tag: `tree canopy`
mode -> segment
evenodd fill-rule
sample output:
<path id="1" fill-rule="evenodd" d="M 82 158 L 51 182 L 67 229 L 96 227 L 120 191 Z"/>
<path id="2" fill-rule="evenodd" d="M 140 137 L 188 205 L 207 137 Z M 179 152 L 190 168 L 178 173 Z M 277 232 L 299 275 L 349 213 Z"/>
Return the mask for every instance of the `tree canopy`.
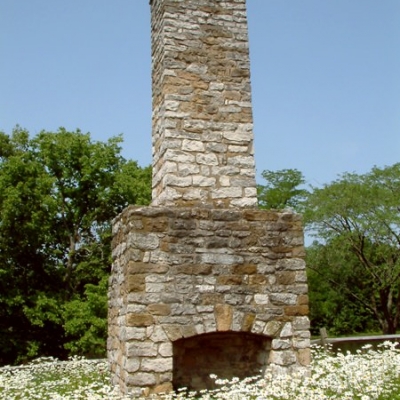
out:
<path id="1" fill-rule="evenodd" d="M 319 239 L 325 249 L 330 249 L 330 267 L 342 272 L 336 279 L 331 278 L 331 283 L 343 289 L 343 283 L 347 281 L 346 288 L 351 298 L 375 317 L 384 333 L 395 333 L 399 323 L 400 313 L 400 217 L 400 163 L 382 168 L 375 167 L 368 173 L 360 175 L 353 173 L 345 173 L 337 180 L 320 188 L 314 188 L 307 200 L 304 217 L 307 230 Z M 320 265 L 311 263 L 309 266 L 322 273 Z"/>
<path id="2" fill-rule="evenodd" d="M 151 168 L 140 168 L 135 161 L 126 161 L 120 154 L 122 137 L 113 137 L 106 142 L 97 142 L 92 140 L 89 133 L 69 132 L 62 128 L 55 132 L 42 131 L 32 139 L 26 130 L 17 127 L 10 136 L 0 132 L 0 288 L 2 295 L 0 299 L 0 363 L 20 361 L 38 354 L 64 356 L 69 352 L 77 352 L 90 355 L 104 354 L 106 331 L 106 289 L 110 264 L 111 220 L 129 204 L 148 204 L 151 197 Z"/>
<path id="3" fill-rule="evenodd" d="M 301 205 L 308 193 L 306 189 L 300 187 L 306 183 L 303 174 L 296 169 L 285 169 L 276 171 L 266 170 L 261 173 L 266 182 L 262 185 L 260 183 L 257 187 L 258 191 L 258 197 L 259 207 L 263 209 L 277 209 L 292 208 L 296 210 L 300 210 Z"/>
<path id="4" fill-rule="evenodd" d="M 296 170 L 264 171 L 261 176 L 267 181 L 266 185 L 259 185 L 259 203 L 262 208 L 281 208 L 290 207 L 302 214 L 307 234 L 315 237 L 316 241 L 307 248 L 307 260 L 312 328 L 326 326 L 334 333 L 339 334 L 378 329 L 385 333 L 395 333 L 399 325 L 400 308 L 400 163 L 382 168 L 374 167 L 367 174 L 344 173 L 336 180 L 321 187 L 310 187 L 310 190 L 300 189 L 306 183 L 302 174 Z"/>

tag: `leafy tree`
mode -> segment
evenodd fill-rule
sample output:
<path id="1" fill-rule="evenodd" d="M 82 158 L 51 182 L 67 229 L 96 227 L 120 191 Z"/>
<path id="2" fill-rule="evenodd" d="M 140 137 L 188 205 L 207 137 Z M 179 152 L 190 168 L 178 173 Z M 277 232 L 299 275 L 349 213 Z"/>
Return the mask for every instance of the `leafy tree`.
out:
<path id="1" fill-rule="evenodd" d="M 0 299 L 0 363 L 18 361 L 38 355 L 66 356 L 67 350 L 94 355 L 104 353 L 105 341 L 106 279 L 110 269 L 111 220 L 128 204 L 147 204 L 150 200 L 151 167 L 139 168 L 136 162 L 125 160 L 120 154 L 121 137 L 113 137 L 105 143 L 92 141 L 89 134 L 84 134 L 79 131 L 69 132 L 62 128 L 55 132 L 41 132 L 32 140 L 26 130 L 17 127 L 10 136 L 0 132 L 0 288 L 2 295 Z M 92 324 L 90 328 L 84 322 Z"/>
<path id="2" fill-rule="evenodd" d="M 384 333 L 395 333 L 399 325 L 400 311 L 400 206 L 399 200 L 400 186 L 400 163 L 382 169 L 375 167 L 368 174 L 360 175 L 349 173 L 344 174 L 337 180 L 321 188 L 314 188 L 306 203 L 305 221 L 309 230 L 320 239 L 325 247 L 331 251 L 329 259 L 330 267 L 337 271 L 335 280 L 331 279 L 332 283 L 346 289 L 351 299 L 373 315 Z M 320 271 L 319 265 L 314 265 L 315 270 Z"/>
<path id="3" fill-rule="evenodd" d="M 338 251 L 338 246 L 333 242 L 328 245 L 315 242 L 306 249 L 307 256 L 306 260 L 309 291 L 311 328 L 313 334 L 319 335 L 319 328 L 327 327 L 331 335 L 340 335 L 379 330 L 379 326 L 369 310 L 359 304 L 354 295 L 359 296 L 360 292 L 364 295 L 368 283 L 359 279 L 358 271 L 360 267 L 351 252 Z"/>
<path id="4" fill-rule="evenodd" d="M 282 169 L 284 170 L 274 171 L 266 170 L 262 172 L 262 176 L 266 181 L 266 185 L 258 185 L 258 195 L 259 207 L 263 209 L 277 209 L 292 208 L 299 212 L 302 203 L 307 195 L 307 190 L 299 188 L 301 186 L 305 184 L 305 180 L 301 172 L 295 169 Z"/>

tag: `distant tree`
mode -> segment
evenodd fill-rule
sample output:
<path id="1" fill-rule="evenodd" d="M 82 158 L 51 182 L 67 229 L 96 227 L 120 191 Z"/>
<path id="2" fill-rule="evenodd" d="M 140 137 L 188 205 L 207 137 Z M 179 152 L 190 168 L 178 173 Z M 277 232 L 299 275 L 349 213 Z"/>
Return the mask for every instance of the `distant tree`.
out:
<path id="1" fill-rule="evenodd" d="M 105 143 L 92 141 L 89 134 L 84 134 L 79 131 L 69 132 L 62 128 L 55 132 L 42 132 L 32 139 L 26 130 L 17 127 L 10 136 L 0 132 L 0 293 L 0 363 L 20 361 L 38 355 L 50 355 L 65 356 L 70 351 L 95 355 L 104 354 L 105 345 L 106 289 L 105 281 L 110 269 L 111 220 L 129 204 L 146 204 L 150 202 L 151 184 L 151 168 L 140 168 L 135 161 L 126 161 L 120 154 L 121 137 L 113 137 Z"/>
<path id="2" fill-rule="evenodd" d="M 360 279 L 360 265 L 351 252 L 340 250 L 340 242 L 337 246 L 334 240 L 328 245 L 315 242 L 306 249 L 307 256 L 306 260 L 309 291 L 310 311 L 311 328 L 314 335 L 319 335 L 319 329 L 323 327 L 328 328 L 330 335 L 348 335 L 360 332 L 376 332 L 381 328 L 371 311 L 365 307 L 356 298 L 367 295 L 368 283 L 365 279 Z"/>
<path id="3" fill-rule="evenodd" d="M 258 185 L 258 197 L 259 207 L 263 209 L 277 209 L 292 208 L 297 211 L 300 211 L 300 207 L 308 192 L 300 187 L 305 184 L 305 180 L 301 172 L 295 169 L 282 169 L 284 170 L 274 171 L 266 170 L 262 172 L 262 176 L 266 181 L 266 185 Z"/>
<path id="4" fill-rule="evenodd" d="M 321 188 L 315 188 L 307 200 L 304 217 L 308 230 L 319 238 L 322 248 L 329 249 L 329 267 L 336 272 L 328 276 L 331 283 L 341 290 L 345 290 L 349 297 L 361 307 L 371 313 L 379 324 L 383 333 L 395 333 L 399 325 L 400 309 L 400 163 L 383 168 L 373 168 L 368 174 L 360 175 L 349 173 L 343 174 L 339 179 Z M 308 263 L 316 272 L 323 273 L 326 268 L 317 263 Z"/>

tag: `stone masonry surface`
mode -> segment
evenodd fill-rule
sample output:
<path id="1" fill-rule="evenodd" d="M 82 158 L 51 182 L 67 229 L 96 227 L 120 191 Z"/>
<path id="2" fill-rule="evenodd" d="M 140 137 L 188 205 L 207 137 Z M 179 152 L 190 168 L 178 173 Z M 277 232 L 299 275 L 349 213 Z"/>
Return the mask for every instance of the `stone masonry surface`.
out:
<path id="1" fill-rule="evenodd" d="M 151 207 L 127 207 L 113 222 L 113 263 L 109 286 L 108 355 L 113 383 L 124 393 L 140 396 L 159 393 L 185 386 L 195 390 L 212 387 L 209 376 L 213 372 L 228 378 L 236 376 L 242 378 L 260 372 L 308 374 L 310 361 L 310 341 L 307 286 L 304 258 L 303 234 L 300 217 L 292 212 L 258 211 L 255 177 L 248 35 L 245 0 L 151 0 L 152 47 L 153 131 L 153 198 Z"/>
<path id="2" fill-rule="evenodd" d="M 248 38 L 245 0 L 218 1 L 214 0 L 152 0 L 152 6 L 153 123 L 153 205 L 193 205 L 212 204 L 218 207 L 252 207 L 257 205 L 253 146 L 253 126 L 251 98 Z"/>
<path id="3" fill-rule="evenodd" d="M 310 361 L 309 346 L 310 342 L 307 287 L 304 260 L 303 235 L 299 216 L 289 213 L 268 212 L 254 209 L 226 209 L 147 207 L 130 206 L 114 221 L 113 266 L 109 297 L 109 335 L 108 348 L 114 382 L 125 392 L 140 390 L 154 393 L 172 389 L 173 377 L 173 343 L 180 339 L 215 332 L 242 332 L 262 335 L 271 339 L 266 368 L 276 373 L 306 372 Z"/>

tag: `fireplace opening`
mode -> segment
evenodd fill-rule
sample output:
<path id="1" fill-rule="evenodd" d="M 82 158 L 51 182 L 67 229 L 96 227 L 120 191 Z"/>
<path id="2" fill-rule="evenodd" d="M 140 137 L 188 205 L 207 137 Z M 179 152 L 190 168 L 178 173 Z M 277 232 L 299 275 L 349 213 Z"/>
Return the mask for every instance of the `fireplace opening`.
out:
<path id="1" fill-rule="evenodd" d="M 239 332 L 219 332 L 199 335 L 193 337 L 181 339 L 173 342 L 173 385 L 175 390 L 185 387 L 189 390 L 215 389 L 217 386 L 209 374 L 215 374 L 218 378 L 229 379 L 236 377 L 240 379 L 253 376 L 263 375 L 267 366 L 268 357 L 271 345 L 271 338 L 255 334 Z"/>

